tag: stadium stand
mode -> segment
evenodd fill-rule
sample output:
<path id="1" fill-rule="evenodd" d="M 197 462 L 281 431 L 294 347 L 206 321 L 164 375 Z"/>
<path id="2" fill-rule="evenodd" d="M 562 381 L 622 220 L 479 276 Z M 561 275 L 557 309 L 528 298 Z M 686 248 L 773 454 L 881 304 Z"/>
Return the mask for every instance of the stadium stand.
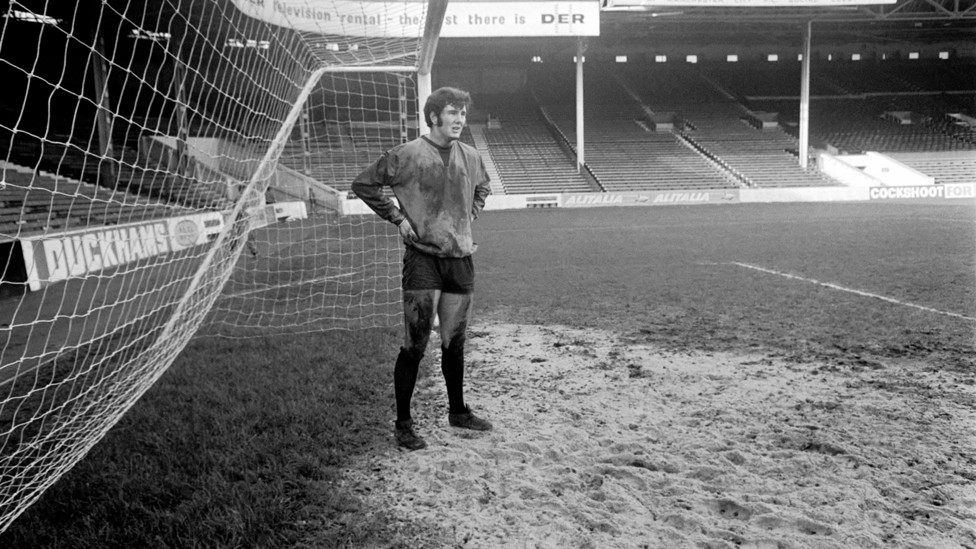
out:
<path id="1" fill-rule="evenodd" d="M 931 119 L 929 123 L 931 127 L 942 133 L 971 144 L 976 144 L 976 122 L 971 120 L 967 121 L 958 117 L 959 113 L 945 113 L 940 116 L 936 116 Z"/>
<path id="2" fill-rule="evenodd" d="M 484 124 L 474 124 L 465 128 L 462 134 L 462 141 L 470 144 L 478 150 L 483 160 L 485 167 L 490 179 L 490 185 L 493 194 L 506 194 L 506 192 L 497 167 L 494 161 L 488 144 L 484 134 Z"/>
<path id="3" fill-rule="evenodd" d="M 800 97 L 801 67 L 799 63 L 787 62 L 776 63 L 754 63 L 750 64 L 730 63 L 712 63 L 702 64 L 702 70 L 715 82 L 738 98 L 757 97 Z M 833 85 L 818 78 L 811 81 L 811 94 L 819 96 L 836 94 L 840 91 Z M 697 85 L 692 79 L 690 84 Z"/>
<path id="4" fill-rule="evenodd" d="M 97 153 L 97 140 L 84 141 L 74 136 L 96 131 L 91 123 L 87 125 L 78 122 L 71 131 L 61 131 L 56 123 L 45 129 L 31 128 L 11 133 L 5 124 L 0 124 L 0 147 L 5 147 L 8 152 L 6 158 L 12 165 L 36 167 L 38 180 L 53 178 L 61 182 L 61 189 L 69 181 L 93 187 L 82 194 L 93 194 L 99 189 L 96 200 L 105 200 L 105 193 L 120 195 L 141 195 L 153 203 L 164 202 L 178 208 L 221 208 L 227 204 L 226 177 L 189 158 L 185 160 L 185 176 L 177 176 L 175 172 L 179 160 L 175 151 L 164 147 L 147 147 L 147 138 L 132 129 L 145 128 L 137 125 L 127 125 L 128 130 L 115 132 L 120 134 L 111 156 L 103 156 Z M 2 120 L 16 120 L 17 114 L 6 107 L 0 114 Z M 201 128 L 195 128 L 195 132 L 202 132 Z"/>
<path id="5" fill-rule="evenodd" d="M 186 177 L 179 176 L 171 169 L 178 161 L 174 151 L 159 147 L 151 154 L 140 148 L 145 142 L 138 132 L 144 125 L 119 123 L 112 156 L 100 156 L 94 149 L 98 146 L 92 121 L 79 119 L 68 130 L 62 127 L 66 121 L 56 117 L 22 124 L 16 133 L 9 129 L 21 114 L 5 105 L 0 113 L 0 145 L 7 150 L 6 160 L 2 162 L 4 187 L 0 193 L 0 239 L 25 237 L 54 230 L 71 230 L 100 225 L 112 225 L 180 214 L 194 208 L 219 209 L 227 206 L 226 177 L 186 158 Z M 79 135 L 89 135 L 89 140 L 80 140 Z"/>
<path id="6" fill-rule="evenodd" d="M 118 187 L 126 192 L 154 198 L 178 208 L 221 209 L 228 207 L 229 203 L 227 192 L 228 181 L 227 176 L 207 169 L 202 165 L 190 160 L 190 174 L 186 177 L 180 177 L 157 167 L 118 165 Z"/>
<path id="7" fill-rule="evenodd" d="M 804 172 L 798 165 L 796 157 L 797 144 L 795 139 L 776 127 L 767 129 L 757 128 L 750 124 L 747 115 L 738 104 L 721 102 L 696 105 L 687 115 L 695 130 L 684 132 L 685 137 L 701 146 L 703 150 L 713 155 L 741 175 L 748 186 L 756 187 L 805 186 L 821 186 L 834 184 L 830 179 L 814 171 Z"/>
<path id="8" fill-rule="evenodd" d="M 876 151 L 896 156 L 907 152 L 917 168 L 941 181 L 973 181 L 972 166 L 958 160 L 974 149 L 976 130 L 957 113 L 969 113 L 976 90 L 971 63 L 869 62 L 815 63 L 811 71 L 810 147 L 845 153 Z M 780 186 L 785 178 L 792 185 L 830 185 L 816 173 L 801 173 L 794 159 L 798 130 L 800 63 L 701 64 L 701 78 L 712 85 L 717 93 L 709 94 L 694 77 L 694 69 L 687 67 L 654 68 L 626 73 L 651 107 L 681 111 L 689 139 L 748 179 L 750 185 Z M 781 130 L 750 131 L 743 122 L 759 127 L 751 117 L 755 113 L 775 114 Z M 744 109 L 744 116 L 729 105 L 732 98 Z M 927 160 L 917 163 L 918 154 Z"/>
<path id="9" fill-rule="evenodd" d="M 283 165 L 307 175 L 320 182 L 331 186 L 340 191 L 350 193 L 352 180 L 371 162 L 375 160 L 382 151 L 374 151 L 368 148 L 359 149 L 351 145 L 342 144 L 342 148 L 334 148 L 313 144 L 309 147 L 307 157 L 301 143 L 292 141 L 285 147 L 280 160 Z"/>
<path id="10" fill-rule="evenodd" d="M 895 154 L 908 153 L 929 153 L 926 169 L 939 172 L 944 179 L 948 173 L 963 167 L 951 159 L 959 157 L 955 153 L 975 150 L 976 130 L 955 113 L 970 113 L 976 93 L 976 72 L 971 62 L 963 61 L 851 61 L 814 64 L 811 70 L 810 141 L 812 147 L 853 153 L 872 151 Z M 791 63 L 788 69 L 771 69 L 755 66 L 743 67 L 741 79 L 737 70 L 710 67 L 707 72 L 751 108 L 778 113 L 781 126 L 794 137 L 798 134 L 799 90 L 799 69 Z M 749 84 L 759 80 L 759 74 L 783 74 L 795 79 L 797 86 L 792 95 L 783 93 L 789 89 L 767 89 Z M 934 153 L 945 153 L 946 165 L 940 167 Z M 966 179 L 967 174 L 961 171 L 949 179 Z M 831 87 L 844 93 L 830 93 Z"/>
<path id="11" fill-rule="evenodd" d="M 961 128 L 954 133 L 948 128 L 947 113 L 953 107 L 946 105 L 938 106 L 939 100 L 931 97 L 913 98 L 904 95 L 885 98 L 872 97 L 864 98 L 812 100 L 810 108 L 810 131 L 824 147 L 832 147 L 842 152 L 876 151 L 881 152 L 927 152 L 976 150 L 976 146 L 968 138 L 970 132 Z M 796 127 L 797 104 L 780 104 L 775 107 L 767 104 L 764 108 L 781 108 L 781 115 L 791 120 L 790 126 Z M 904 121 L 891 113 L 910 113 Z"/>
<path id="12" fill-rule="evenodd" d="M 366 120 L 361 111 L 355 108 L 337 108 L 333 105 L 316 104 L 311 107 L 316 113 L 306 127 L 305 145 L 300 129 L 296 127 L 279 160 L 282 165 L 314 179 L 352 197 L 351 188 L 352 181 L 368 165 L 389 149 L 403 141 L 398 123 L 390 120 Z M 409 127 L 406 139 L 416 137 L 416 128 Z"/>
<path id="13" fill-rule="evenodd" d="M 868 64 L 860 62 L 848 61 L 843 63 L 820 64 L 811 68 L 811 81 L 815 78 L 817 82 L 825 82 L 846 95 L 855 95 L 877 93 L 899 93 L 916 91 L 915 87 L 905 80 L 876 64 Z"/>
<path id="14" fill-rule="evenodd" d="M 558 192 L 592 192 L 600 189 L 578 172 L 575 163 L 575 157 L 553 132 L 532 97 L 527 94 L 514 94 L 509 96 L 490 98 L 486 102 L 491 110 L 493 123 L 481 130 L 493 164 L 496 168 L 505 193 L 519 194 Z"/>
<path id="15" fill-rule="evenodd" d="M 648 113 L 612 75 L 604 74 L 586 81 L 588 87 L 584 89 L 585 153 L 586 164 L 603 189 L 610 191 L 631 191 L 677 189 L 726 188 L 739 186 L 734 175 L 700 153 L 678 136 L 668 131 L 654 132 L 647 123 Z M 543 107 L 571 146 L 575 145 L 576 133 L 572 73 L 568 71 L 551 71 L 541 77 L 535 91 Z"/>
<path id="16" fill-rule="evenodd" d="M 902 83 L 905 91 L 930 92 L 949 92 L 964 91 L 973 92 L 976 88 L 976 69 L 971 62 L 955 60 L 947 61 L 921 62 L 917 60 L 892 60 L 874 64 L 878 67 L 866 72 L 863 65 L 858 65 L 857 70 L 852 72 L 869 74 L 880 72 L 889 83 Z M 898 87 L 893 84 L 878 90 L 884 93 L 899 91 Z"/>
<path id="17" fill-rule="evenodd" d="M 0 187 L 0 241 L 26 237 L 52 230 L 66 231 L 101 225 L 112 225 L 176 215 L 182 210 L 177 206 L 163 204 L 145 197 L 106 188 L 8 163 L 2 162 L 3 183 Z"/>
<path id="18" fill-rule="evenodd" d="M 835 184 L 828 178 L 816 172 L 801 169 L 796 159 L 798 145 L 795 138 L 779 129 L 778 124 L 768 129 L 743 105 L 733 99 L 734 95 L 720 84 L 692 68 L 677 68 L 637 67 L 622 71 L 625 78 L 653 111 L 674 111 L 680 121 L 678 133 L 697 150 L 730 173 L 743 185 L 753 187 L 798 186 L 820 186 Z"/>
<path id="19" fill-rule="evenodd" d="M 800 62 L 776 62 L 678 64 L 674 63 L 587 64 L 585 83 L 585 172 L 578 174 L 575 164 L 576 132 L 574 71 L 572 65 L 539 67 L 530 74 L 528 89 L 478 96 L 477 110 L 468 116 L 471 123 L 461 139 L 482 151 L 498 194 L 721 188 L 741 186 L 769 187 L 834 185 L 813 166 L 804 171 L 797 162 Z M 965 151 L 973 148 L 976 132 L 946 115 L 950 112 L 970 112 L 964 91 L 972 86 L 972 77 L 955 65 L 901 62 L 857 64 L 849 61 L 813 65 L 810 149 L 834 147 L 839 153 L 872 150 L 882 152 Z M 402 139 L 391 123 L 346 122 L 312 125 L 307 152 L 294 138 L 281 157 L 282 164 L 347 193 L 353 178 L 375 157 Z M 881 118 L 884 111 L 912 111 L 920 123 L 905 125 Z M 959 94 L 950 97 L 931 93 L 936 77 Z M 658 128 L 654 118 L 659 114 L 671 115 L 674 125 Z M 773 117 L 774 124 L 758 122 L 758 113 Z"/>
<path id="20" fill-rule="evenodd" d="M 818 61 L 811 65 L 810 95 L 815 98 L 835 98 L 844 96 L 940 93 L 976 90 L 976 73 L 972 64 L 963 62 L 851 61 L 828 62 Z M 700 65 L 702 71 L 738 98 L 749 99 L 800 98 L 801 65 L 796 59 L 776 62 L 744 63 L 704 63 Z"/>
<path id="21" fill-rule="evenodd" d="M 918 171 L 934 178 L 936 184 L 976 183 L 976 152 L 945 152 L 941 153 L 923 152 L 916 152 L 912 153 L 895 153 L 889 154 L 890 157 Z"/>

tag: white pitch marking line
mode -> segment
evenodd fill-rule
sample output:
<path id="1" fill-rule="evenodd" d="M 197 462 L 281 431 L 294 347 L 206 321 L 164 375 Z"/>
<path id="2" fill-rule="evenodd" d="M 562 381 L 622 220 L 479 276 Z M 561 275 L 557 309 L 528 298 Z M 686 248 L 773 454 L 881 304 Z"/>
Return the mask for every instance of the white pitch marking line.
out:
<path id="1" fill-rule="evenodd" d="M 266 292 L 282 288 L 286 288 L 300 286 L 342 278 L 349 277 L 359 273 L 354 271 L 335 275 L 330 275 L 311 280 L 303 281 L 291 284 L 267 287 L 239 292 L 232 294 L 227 294 L 220 297 L 224 298 L 232 298 L 241 297 L 254 294 Z"/>
<path id="2" fill-rule="evenodd" d="M 823 282 L 813 279 L 790 274 L 754 265 L 737 262 L 730 262 L 730 264 L 745 268 L 776 275 L 791 279 L 798 280 L 815 284 L 832 289 L 851 293 L 865 297 L 873 298 L 899 305 L 910 307 L 925 311 L 970 321 L 976 322 L 976 317 L 967 316 L 962 314 L 944 311 L 912 303 L 899 300 L 881 295 L 846 287 L 833 283 Z"/>

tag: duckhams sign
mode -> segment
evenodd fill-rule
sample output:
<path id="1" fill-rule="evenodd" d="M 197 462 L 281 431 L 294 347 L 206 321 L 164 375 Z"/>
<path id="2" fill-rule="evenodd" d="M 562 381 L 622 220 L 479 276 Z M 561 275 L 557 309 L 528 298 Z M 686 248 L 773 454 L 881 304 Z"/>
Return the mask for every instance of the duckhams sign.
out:
<path id="1" fill-rule="evenodd" d="M 279 26 L 321 34 L 370 37 L 421 37 L 424 28 L 426 0 L 231 0 L 239 9 L 249 16 Z M 600 0 L 566 0 L 546 2 L 492 1 L 450 0 L 448 4 L 441 31 L 440 37 L 502 37 L 599 36 Z"/>
<path id="2" fill-rule="evenodd" d="M 211 242 L 225 228 L 231 211 L 216 211 L 121 225 L 95 227 L 69 232 L 21 239 L 24 272 L 30 289 L 35 291 L 56 282 L 83 277 L 93 273 L 189 249 Z M 250 228 L 265 227 L 279 220 L 300 219 L 308 216 L 303 202 L 283 202 L 251 208 L 248 212 Z"/>
<path id="3" fill-rule="evenodd" d="M 207 242 L 223 228 L 224 219 L 220 211 L 182 217 L 161 219 L 150 222 L 99 228 L 54 236 L 42 236 L 21 240 L 29 288 L 34 291 L 53 283 L 73 278 L 197 246 Z"/>

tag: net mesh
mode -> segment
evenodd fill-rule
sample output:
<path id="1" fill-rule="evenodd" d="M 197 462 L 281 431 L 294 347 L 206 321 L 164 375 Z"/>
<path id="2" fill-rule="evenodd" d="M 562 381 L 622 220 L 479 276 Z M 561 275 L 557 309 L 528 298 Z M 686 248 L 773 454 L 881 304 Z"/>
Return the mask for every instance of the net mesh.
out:
<path id="1" fill-rule="evenodd" d="M 346 327 L 389 325 L 400 321 L 399 266 L 401 252 L 395 227 L 372 216 L 344 216 L 328 210 L 329 197 L 311 196 L 312 201 L 324 204 L 325 213 L 303 220 L 293 220 L 253 231 L 239 268 L 233 274 L 222 297 L 214 306 L 214 321 L 206 331 L 232 337 L 251 333 L 241 328 L 259 329 L 260 333 Z M 309 99 L 289 143 L 282 152 L 279 172 L 329 182 L 340 197 L 350 196 L 351 181 L 366 165 L 392 146 L 416 135 L 416 123 L 407 121 L 417 116 L 414 76 L 383 73 L 348 74 L 324 73 L 320 91 Z M 282 185 L 273 200 L 291 200 Z M 409 117 L 399 118 L 409 109 Z"/>
<path id="2" fill-rule="evenodd" d="M 371 216 L 342 215 L 353 176 L 387 147 L 416 135 L 416 82 L 410 69 L 417 65 L 426 5 L 416 1 L 360 2 L 288 0 L 83 0 L 76 2 L 11 0 L 4 15 L 0 46 L 0 69 L 10 100 L 0 103 L 0 136 L 6 156 L 0 160 L 0 444 L 0 532 L 73 466 L 168 368 L 192 336 L 202 333 L 231 336 L 397 324 L 399 249 L 395 229 Z"/>

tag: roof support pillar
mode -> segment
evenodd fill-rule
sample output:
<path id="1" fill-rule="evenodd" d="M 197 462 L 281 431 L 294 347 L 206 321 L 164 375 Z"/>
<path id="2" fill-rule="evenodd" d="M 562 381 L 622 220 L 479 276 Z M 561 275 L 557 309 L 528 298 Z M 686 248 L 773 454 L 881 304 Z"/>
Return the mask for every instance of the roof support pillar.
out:
<path id="1" fill-rule="evenodd" d="M 586 39 L 580 36 L 577 40 L 576 63 L 576 133 L 577 171 L 582 173 L 585 161 L 584 146 L 584 125 L 583 86 L 583 59 L 586 48 Z"/>
<path id="2" fill-rule="evenodd" d="M 417 78 L 418 124 L 418 135 L 428 135 L 430 130 L 424 117 L 424 108 L 427 100 L 432 91 L 431 71 L 442 26 L 448 3 L 448 0 L 429 0 L 427 9 L 425 25 L 419 56 Z"/>
<path id="3" fill-rule="evenodd" d="M 801 169 L 806 170 L 808 165 L 809 131 L 810 85 L 811 61 L 812 21 L 807 21 L 804 27 L 801 75 L 801 90 L 799 120 L 799 145 L 798 156 Z"/>
<path id="4" fill-rule="evenodd" d="M 115 156 L 112 141 L 113 114 L 110 105 L 109 89 L 107 76 L 109 71 L 102 33 L 101 26 L 97 25 L 93 35 L 93 47 L 97 53 L 92 64 L 93 76 L 97 107 L 96 118 L 99 143 L 99 159 L 98 166 L 100 185 L 114 187 L 118 184 L 117 178 Z"/>

